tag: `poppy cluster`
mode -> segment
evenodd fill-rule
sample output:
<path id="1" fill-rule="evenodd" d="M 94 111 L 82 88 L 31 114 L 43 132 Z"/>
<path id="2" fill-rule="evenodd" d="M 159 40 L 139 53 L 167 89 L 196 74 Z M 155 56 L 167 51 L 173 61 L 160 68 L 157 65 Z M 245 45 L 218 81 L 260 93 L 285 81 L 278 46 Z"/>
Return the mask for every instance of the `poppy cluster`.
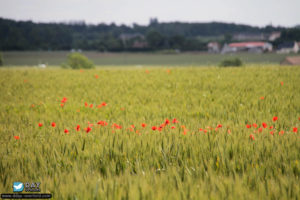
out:
<path id="1" fill-rule="evenodd" d="M 162 131 L 165 127 L 171 124 L 171 121 L 168 119 L 166 119 L 161 125 L 157 126 L 152 126 L 151 130 L 152 129 L 154 131 L 159 130 L 157 131 Z M 174 124 L 178 123 L 178 121 L 175 117 L 172 121 L 172 124 Z M 175 129 L 177 127 L 173 126 L 172 125 L 171 129 Z"/>
<path id="2" fill-rule="evenodd" d="M 107 103 L 105 102 L 100 103 L 102 104 L 97 105 L 97 108 L 99 108 L 107 106 Z M 87 107 L 93 108 L 95 106 L 92 104 L 89 105 L 86 101 L 84 104 L 86 108 Z"/>
<path id="3" fill-rule="evenodd" d="M 64 107 L 65 103 L 67 102 L 67 98 L 66 97 L 63 97 L 62 101 L 61 99 L 61 103 L 60 106 L 63 107 Z"/>
<path id="4" fill-rule="evenodd" d="M 280 131 L 276 129 L 275 126 L 275 122 L 277 122 L 279 118 L 276 116 L 275 115 L 272 119 L 272 120 L 274 123 L 273 125 L 269 126 L 268 126 L 266 122 L 262 122 L 262 127 L 260 127 L 256 130 L 254 130 L 254 133 L 262 133 L 264 129 L 268 129 L 270 130 L 270 134 L 273 135 L 276 131 L 276 130 L 278 131 L 278 135 L 284 135 L 284 130 L 280 130 Z M 246 124 L 246 128 L 249 129 L 252 127 L 255 128 L 257 128 L 257 124 L 255 123 L 251 124 Z M 293 127 L 293 128 L 292 132 L 297 133 L 298 131 L 297 127 Z M 249 137 L 253 140 L 254 140 L 254 136 L 252 137 L 253 136 Z"/>

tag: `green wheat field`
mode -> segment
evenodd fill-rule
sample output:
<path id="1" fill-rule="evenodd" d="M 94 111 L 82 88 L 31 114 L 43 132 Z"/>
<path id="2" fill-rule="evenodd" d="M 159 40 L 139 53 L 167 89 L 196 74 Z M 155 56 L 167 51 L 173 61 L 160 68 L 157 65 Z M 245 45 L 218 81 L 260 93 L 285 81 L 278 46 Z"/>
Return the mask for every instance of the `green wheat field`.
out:
<path id="1" fill-rule="evenodd" d="M 51 193 L 54 199 L 221 199 L 300 199 L 300 67 L 262 65 L 256 64 L 237 68 L 203 67 L 103 67 L 90 70 L 69 70 L 56 67 L 43 69 L 31 67 L 2 67 L 0 71 L 0 193 L 12 193 L 12 182 L 40 182 L 41 193 Z"/>

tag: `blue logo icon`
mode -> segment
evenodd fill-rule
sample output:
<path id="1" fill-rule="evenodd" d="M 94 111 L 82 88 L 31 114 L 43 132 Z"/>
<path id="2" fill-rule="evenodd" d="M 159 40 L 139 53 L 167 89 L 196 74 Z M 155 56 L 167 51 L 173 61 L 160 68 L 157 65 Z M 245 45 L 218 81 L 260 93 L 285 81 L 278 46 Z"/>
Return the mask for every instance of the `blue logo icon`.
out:
<path id="1" fill-rule="evenodd" d="M 14 182 L 13 185 L 13 192 L 22 192 L 24 188 L 24 186 L 22 182 Z"/>

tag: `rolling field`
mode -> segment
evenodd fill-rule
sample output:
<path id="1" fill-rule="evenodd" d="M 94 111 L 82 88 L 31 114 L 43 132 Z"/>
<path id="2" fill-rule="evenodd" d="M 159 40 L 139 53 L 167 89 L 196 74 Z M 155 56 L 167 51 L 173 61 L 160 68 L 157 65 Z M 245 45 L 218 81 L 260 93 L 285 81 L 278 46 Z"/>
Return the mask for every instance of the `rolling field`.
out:
<path id="1" fill-rule="evenodd" d="M 97 65 L 106 66 L 133 66 L 137 65 L 154 66 L 211 66 L 218 65 L 223 59 L 239 57 L 245 64 L 270 64 L 277 65 L 288 56 L 295 55 L 293 54 L 288 55 L 286 54 L 268 53 L 262 54 L 248 53 L 226 54 L 212 54 L 201 52 L 189 52 L 177 54 L 148 53 L 104 53 L 89 51 L 85 51 L 82 53 Z M 45 52 L 47 51 L 33 52 L 27 51 L 25 52 L 3 52 L 4 61 L 4 65 L 11 66 L 29 66 L 41 64 L 54 65 L 60 65 L 66 61 L 66 57 L 71 52 L 67 51 L 53 51 Z"/>
<path id="2" fill-rule="evenodd" d="M 0 68 L 0 193 L 12 193 L 12 183 L 16 181 L 25 182 L 40 182 L 41 193 L 52 193 L 54 199 L 300 199 L 300 67 L 256 66 L 236 68 L 200 67 L 129 67 L 99 68 L 91 70 L 66 70 L 58 68 L 43 69 L 22 67 Z"/>

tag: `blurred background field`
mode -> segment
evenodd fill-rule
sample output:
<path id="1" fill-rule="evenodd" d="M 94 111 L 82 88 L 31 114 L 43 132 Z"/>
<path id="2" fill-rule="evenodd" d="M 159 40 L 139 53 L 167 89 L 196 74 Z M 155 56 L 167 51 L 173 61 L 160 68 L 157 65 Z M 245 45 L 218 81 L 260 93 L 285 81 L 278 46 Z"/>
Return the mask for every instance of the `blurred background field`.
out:
<path id="1" fill-rule="evenodd" d="M 250 53 L 219 54 L 214 54 L 202 52 L 171 53 L 171 54 L 161 52 L 153 53 L 104 53 L 92 51 L 81 52 L 88 57 L 95 65 L 104 66 L 129 66 L 138 65 L 171 66 L 197 66 L 218 65 L 223 60 L 229 58 L 240 58 L 245 64 L 268 64 L 279 65 L 281 61 L 283 61 L 287 54 L 267 53 L 262 54 Z M 38 64 L 59 65 L 66 61 L 66 58 L 70 51 L 32 51 L 14 51 L 10 52 L 3 52 L 4 65 L 9 66 L 40 65 Z M 288 55 L 294 55 L 293 53 Z"/>

